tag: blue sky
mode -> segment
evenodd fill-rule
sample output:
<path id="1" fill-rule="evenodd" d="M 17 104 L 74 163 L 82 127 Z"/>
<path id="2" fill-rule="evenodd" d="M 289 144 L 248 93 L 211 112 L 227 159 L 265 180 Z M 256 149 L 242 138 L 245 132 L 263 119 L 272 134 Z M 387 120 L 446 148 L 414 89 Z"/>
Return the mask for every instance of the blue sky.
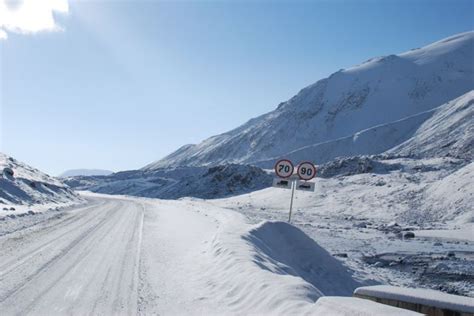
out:
<path id="1" fill-rule="evenodd" d="M 55 14 L 56 30 L 41 31 L 4 27 L 6 39 L 0 40 L 1 92 L 1 151 L 54 175 L 71 168 L 103 168 L 117 171 L 139 168 L 188 143 L 194 143 L 237 126 L 251 118 L 271 110 L 306 86 L 338 70 L 361 62 L 375 56 L 397 53 L 421 46 L 454 34 L 474 29 L 474 1 L 278 1 L 195 1 L 191 2 L 110 1 L 69 1 L 68 14 Z"/>

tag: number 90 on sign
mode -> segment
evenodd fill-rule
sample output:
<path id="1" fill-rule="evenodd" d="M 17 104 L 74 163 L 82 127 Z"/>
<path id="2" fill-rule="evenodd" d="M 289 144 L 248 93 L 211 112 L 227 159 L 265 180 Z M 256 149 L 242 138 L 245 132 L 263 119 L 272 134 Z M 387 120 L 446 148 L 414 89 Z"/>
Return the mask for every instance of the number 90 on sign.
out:
<path id="1" fill-rule="evenodd" d="M 303 162 L 299 164 L 297 172 L 298 176 L 303 180 L 310 180 L 315 177 L 316 173 L 316 169 L 314 165 L 310 162 Z"/>
<path id="2" fill-rule="evenodd" d="M 291 161 L 284 159 L 280 160 L 275 164 L 275 171 L 276 175 L 282 178 L 286 178 L 290 177 L 293 173 L 294 169 L 293 163 L 292 165 Z"/>

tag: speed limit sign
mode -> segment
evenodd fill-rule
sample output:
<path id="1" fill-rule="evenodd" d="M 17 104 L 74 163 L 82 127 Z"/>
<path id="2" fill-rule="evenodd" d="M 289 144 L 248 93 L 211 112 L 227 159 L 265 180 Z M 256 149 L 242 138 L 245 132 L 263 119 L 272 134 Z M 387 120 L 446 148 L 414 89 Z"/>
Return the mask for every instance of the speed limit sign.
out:
<path id="1" fill-rule="evenodd" d="M 275 171 L 276 175 L 282 178 L 286 178 L 290 177 L 293 173 L 294 169 L 294 167 L 291 161 L 286 159 L 280 159 L 275 165 Z"/>
<path id="2" fill-rule="evenodd" d="M 275 173 L 279 178 L 274 178 L 272 187 L 280 188 L 291 189 L 291 194 L 289 212 L 288 221 L 290 224 L 291 219 L 295 190 L 313 192 L 315 191 L 315 182 L 307 182 L 316 176 L 316 168 L 314 164 L 310 162 L 306 161 L 303 162 L 298 165 L 297 175 L 302 180 L 298 180 L 296 176 L 293 176 L 294 167 L 292 162 L 286 159 L 282 159 L 277 161 L 274 167 Z"/>
<path id="3" fill-rule="evenodd" d="M 297 173 L 300 179 L 305 180 L 310 180 L 315 177 L 316 173 L 316 168 L 313 163 L 309 162 L 303 162 L 299 164 L 298 167 Z"/>

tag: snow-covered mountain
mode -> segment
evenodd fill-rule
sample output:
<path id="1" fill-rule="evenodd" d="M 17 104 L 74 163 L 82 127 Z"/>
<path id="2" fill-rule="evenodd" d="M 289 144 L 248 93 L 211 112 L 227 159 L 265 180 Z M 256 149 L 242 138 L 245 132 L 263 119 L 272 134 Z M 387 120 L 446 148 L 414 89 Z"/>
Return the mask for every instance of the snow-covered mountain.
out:
<path id="1" fill-rule="evenodd" d="M 286 157 L 296 161 L 302 157 L 311 157 L 317 161 L 329 161 L 318 166 L 318 177 L 329 178 L 367 173 L 382 174 L 398 170 L 410 178 L 412 171 L 401 164 L 393 164 L 393 158 L 406 157 L 417 160 L 420 165 L 430 164 L 429 159 L 436 157 L 448 157 L 457 159 L 453 168 L 451 161 L 446 166 L 441 163 L 437 168 L 441 178 L 472 162 L 474 146 L 474 90 L 454 100 L 438 107 L 398 121 L 392 122 L 359 132 L 349 137 L 305 147 L 286 154 Z M 271 176 L 257 167 L 236 164 L 211 167 L 181 167 L 140 170 L 119 172 L 109 176 L 75 177 L 66 178 L 65 182 L 73 188 L 111 194 L 125 194 L 139 196 L 173 199 L 187 196 L 205 198 L 217 198 L 245 193 L 271 186 Z M 446 193 L 457 200 L 449 205 L 462 206 L 449 212 L 464 215 L 471 197 L 464 186 L 462 190 L 453 195 Z M 439 199 L 434 195 L 417 208 L 428 213 L 439 212 L 429 211 L 426 205 L 432 205 L 434 210 L 440 208 L 435 205 L 445 205 L 435 202 Z M 451 177 L 444 181 L 443 187 L 452 188 L 457 187 L 455 177 Z M 274 163 L 274 158 L 254 163 L 261 167 L 271 167 Z M 369 156 L 359 155 L 362 147 L 370 154 L 390 149 L 382 154 Z M 471 175 L 471 169 L 467 168 L 463 174 Z M 345 154 L 354 155 L 343 158 L 334 158 Z M 421 192 L 415 195 L 424 198 Z M 457 194 L 466 190 L 467 194 Z M 393 144 L 401 144 L 392 148 Z M 446 194 L 440 194 L 441 198 Z"/>
<path id="2" fill-rule="evenodd" d="M 285 154 L 286 158 L 297 161 L 310 157 L 317 162 L 328 162 L 337 157 L 373 154 L 378 154 L 386 151 L 390 155 L 416 156 L 425 158 L 434 157 L 450 156 L 467 159 L 474 157 L 474 89 L 460 97 L 431 110 L 425 111 L 403 119 L 376 126 L 356 133 L 347 137 L 307 146 Z M 255 165 L 266 168 L 271 168 L 277 158 L 272 158 L 255 162 Z"/>
<path id="3" fill-rule="evenodd" d="M 0 152 L 0 207 L 3 205 L 23 205 L 46 204 L 51 203 L 53 204 L 68 203 L 79 200 L 79 197 L 66 185 L 60 181 L 38 170 Z"/>
<path id="4" fill-rule="evenodd" d="M 62 178 L 77 176 L 104 176 L 109 175 L 113 173 L 113 171 L 100 169 L 71 169 L 73 170 L 68 170 L 60 174 L 59 177 Z"/>
<path id="5" fill-rule="evenodd" d="M 316 157 L 319 163 L 332 159 L 335 155 L 344 156 L 380 153 L 407 140 L 416 130 L 433 112 L 431 110 L 474 89 L 474 32 L 466 32 L 442 40 L 429 45 L 400 54 L 374 58 L 354 67 L 339 71 L 305 88 L 288 101 L 282 103 L 273 111 L 251 120 L 239 127 L 226 133 L 212 137 L 196 145 L 186 145 L 161 160 L 145 166 L 144 170 L 175 166 L 205 166 L 226 163 L 239 163 L 252 164 L 280 157 L 303 148 L 346 138 L 337 148 L 331 148 L 332 154 Z M 369 136 L 374 133 L 381 142 L 374 142 L 368 137 L 365 144 L 354 146 L 345 146 L 357 136 Z M 385 125 L 379 135 L 379 130 L 381 125 Z M 320 145 L 324 150 L 328 145 Z M 389 140 L 384 135 L 390 135 Z"/>
<path id="6" fill-rule="evenodd" d="M 437 108 L 432 117 L 422 124 L 413 136 L 405 142 L 389 151 L 389 153 L 395 153 L 403 155 L 416 155 L 420 157 L 449 156 L 473 160 L 474 154 L 474 90 L 471 91 L 456 99 L 448 103 Z"/>
<path id="7" fill-rule="evenodd" d="M 424 218 L 428 221 L 470 219 L 468 206 L 472 192 L 464 183 L 472 173 L 472 168 L 460 169 L 472 162 L 474 142 L 474 92 L 473 51 L 474 31 L 455 36 L 420 49 L 387 58 L 379 58 L 336 74 L 307 88 L 273 112 L 256 119 L 233 131 L 212 138 L 198 145 L 185 146 L 163 160 L 139 170 L 126 171 L 103 177 L 73 177 L 65 180 L 71 187 L 109 194 L 123 194 L 170 199 L 183 197 L 218 198 L 251 192 L 271 186 L 271 176 L 258 167 L 270 169 L 280 154 L 295 161 L 311 159 L 319 164 L 318 177 L 329 179 L 360 174 L 370 190 L 372 177 L 393 172 L 410 180 L 399 188 L 400 201 L 407 197 L 407 209 L 417 209 L 411 212 L 400 212 L 400 218 Z M 343 95 L 361 83 L 366 82 L 371 89 L 365 100 L 355 107 L 342 106 L 339 113 L 327 120 L 335 94 Z M 414 98 L 414 93 L 403 95 L 421 84 L 415 78 L 432 78 L 438 78 L 433 81 L 425 81 L 427 89 L 423 97 Z M 413 175 L 419 170 L 429 175 L 421 185 Z M 255 166 L 217 163 L 229 161 L 249 161 Z M 315 106 L 320 108 L 313 116 L 303 115 Z M 321 142 L 313 142 L 324 134 L 330 140 Z M 451 174 L 464 175 L 460 183 Z M 441 189 L 427 189 L 428 182 Z M 275 142 L 278 134 L 282 136 L 283 142 Z M 350 131 L 349 136 L 332 138 Z M 250 149 L 247 145 L 250 140 L 256 145 Z M 452 197 L 439 204 L 446 194 Z M 284 131 L 299 131 L 291 136 Z M 445 205 L 444 214 L 442 210 L 435 205 Z M 408 159 L 400 163 L 393 162 L 402 158 Z M 405 67 L 396 66 L 391 63 L 402 63 Z M 430 159 L 440 159 L 431 167 L 433 163 Z M 348 195 L 349 205 L 354 197 Z M 404 186 L 412 180 L 413 186 Z M 383 210 L 385 202 L 377 207 Z M 299 147 L 294 150 L 286 151 L 291 147 Z M 300 147 L 305 142 L 311 144 Z M 316 93 L 319 97 L 313 102 Z M 302 128 L 289 128 L 297 125 Z"/>

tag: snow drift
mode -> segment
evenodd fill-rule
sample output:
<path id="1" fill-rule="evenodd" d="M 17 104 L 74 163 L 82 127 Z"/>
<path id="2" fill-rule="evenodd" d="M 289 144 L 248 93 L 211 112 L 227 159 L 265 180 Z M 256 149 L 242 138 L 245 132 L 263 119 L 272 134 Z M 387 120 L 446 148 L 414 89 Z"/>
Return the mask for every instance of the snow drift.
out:
<path id="1" fill-rule="evenodd" d="M 207 289 L 212 297 L 231 307 L 231 311 L 241 314 L 253 313 L 266 313 L 270 311 L 274 314 L 309 313 L 314 312 L 314 302 L 319 298 L 326 295 L 334 295 L 351 296 L 354 289 L 361 284 L 352 277 L 352 273 L 337 260 L 299 229 L 289 224 L 282 222 L 263 222 L 257 225 L 250 226 L 233 219 L 222 224 L 209 247 L 209 260 L 211 267 L 202 277 L 202 281 L 208 284 Z"/>

